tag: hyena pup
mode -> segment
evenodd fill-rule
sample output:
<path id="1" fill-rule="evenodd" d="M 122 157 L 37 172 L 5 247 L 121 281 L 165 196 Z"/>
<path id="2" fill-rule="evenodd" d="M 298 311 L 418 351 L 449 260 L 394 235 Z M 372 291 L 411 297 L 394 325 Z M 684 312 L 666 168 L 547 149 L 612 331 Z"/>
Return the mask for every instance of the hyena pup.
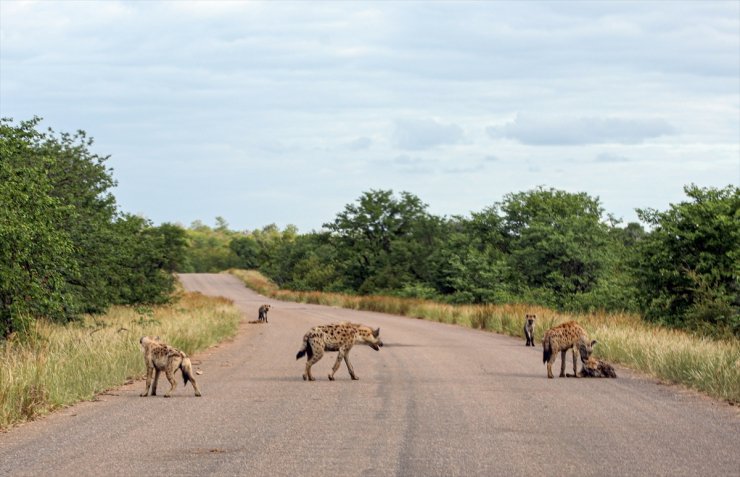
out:
<path id="1" fill-rule="evenodd" d="M 591 355 L 588 359 L 582 362 L 582 368 L 577 376 L 569 373 L 565 375 L 568 377 L 583 377 L 604 378 L 616 378 L 617 376 L 613 367 L 604 361 L 597 359 Z"/>
<path id="2" fill-rule="evenodd" d="M 258 321 L 267 323 L 268 322 L 267 317 L 267 312 L 268 312 L 270 308 L 270 304 L 265 304 L 261 306 L 260 307 L 258 311 Z"/>
<path id="3" fill-rule="evenodd" d="M 144 392 L 139 396 L 146 397 L 151 385 L 151 395 L 155 397 L 158 380 L 161 371 L 164 371 L 167 378 L 171 385 L 171 387 L 164 397 L 170 397 L 177 384 L 173 374 L 179 369 L 181 370 L 185 386 L 190 380 L 195 391 L 195 396 L 202 396 L 199 388 L 193 376 L 192 365 L 190 360 L 185 353 L 160 341 L 158 337 L 153 337 L 145 336 L 140 339 L 140 346 L 142 350 L 147 371 L 146 374 L 146 387 Z"/>
<path id="4" fill-rule="evenodd" d="M 313 381 L 315 380 L 311 373 L 311 367 L 320 360 L 325 352 L 338 352 L 337 358 L 328 379 L 334 381 L 334 375 L 340 366 L 343 358 L 353 381 L 358 379 L 350 362 L 348 355 L 354 344 L 368 345 L 377 351 L 384 345 L 379 338 L 379 328 L 374 330 L 370 327 L 353 323 L 343 322 L 334 324 L 322 325 L 313 327 L 304 335 L 302 345 L 296 356 L 297 360 L 307 354 L 307 359 L 303 380 Z"/>
<path id="5" fill-rule="evenodd" d="M 574 377 L 578 377 L 576 351 L 577 349 L 582 361 L 586 362 L 591 355 L 593 346 L 598 342 L 596 340 L 590 341 L 589 337 L 584 329 L 574 321 L 570 321 L 552 328 L 545 332 L 543 339 L 543 363 L 547 363 L 547 372 L 548 378 L 553 378 L 552 369 L 552 365 L 557 357 L 557 353 L 561 352 L 561 368 L 560 377 L 565 377 L 566 357 L 567 350 L 572 349 L 573 367 Z"/>
<path id="6" fill-rule="evenodd" d="M 534 334 L 534 323 L 536 319 L 536 314 L 525 314 L 524 334 L 526 339 L 526 346 L 530 346 L 535 347 Z"/>

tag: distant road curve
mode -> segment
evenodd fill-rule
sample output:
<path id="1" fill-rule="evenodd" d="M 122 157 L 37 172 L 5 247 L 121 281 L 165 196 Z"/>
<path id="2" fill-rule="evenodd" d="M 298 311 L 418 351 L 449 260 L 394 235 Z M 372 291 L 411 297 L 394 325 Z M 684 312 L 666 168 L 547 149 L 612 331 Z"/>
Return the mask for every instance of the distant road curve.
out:
<path id="1" fill-rule="evenodd" d="M 740 476 L 740 416 L 735 408 L 674 386 L 664 386 L 619 368 L 619 379 L 547 379 L 540 348 L 531 349 L 518 339 L 465 328 L 390 315 L 276 301 L 247 290 L 235 277 L 223 274 L 185 274 L 180 277 L 186 289 L 232 298 L 250 320 L 256 319 L 258 305 L 270 302 L 269 324 L 243 324 L 236 340 L 193 357 L 203 397 L 194 398 L 190 387 L 179 386 L 173 398 L 139 398 L 144 382 L 125 386 L 96 402 L 84 403 L 0 435 L 0 475 L 136 475 L 159 473 L 178 475 L 307 476 L 356 475 L 379 476 L 523 476 L 544 475 L 621 476 Z M 336 354 L 328 354 L 313 368 L 317 382 L 304 382 L 301 377 L 305 360 L 294 360 L 304 332 L 312 325 L 347 320 L 379 327 L 386 346 L 379 351 L 357 346 L 350 355 L 360 381 L 351 381 L 343 363 L 334 383 L 326 379 Z"/>

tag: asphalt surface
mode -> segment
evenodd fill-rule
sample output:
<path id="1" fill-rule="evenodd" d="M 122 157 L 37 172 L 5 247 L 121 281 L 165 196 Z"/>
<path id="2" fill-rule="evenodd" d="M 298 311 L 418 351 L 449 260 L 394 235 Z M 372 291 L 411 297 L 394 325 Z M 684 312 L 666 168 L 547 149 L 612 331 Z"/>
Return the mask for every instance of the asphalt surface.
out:
<path id="1" fill-rule="evenodd" d="M 144 474 L 278 476 L 473 476 L 591 475 L 600 476 L 740 476 L 740 415 L 734 407 L 677 387 L 663 385 L 618 367 L 619 379 L 547 379 L 540 348 L 526 348 L 523 340 L 454 326 L 383 314 L 277 301 L 258 296 L 229 275 L 200 274 L 180 276 L 186 288 L 233 299 L 246 315 L 237 338 L 193 357 L 203 397 L 194 398 L 192 388 L 179 386 L 173 398 L 138 397 L 144 386 L 142 380 L 0 435 L 0 476 L 140 475 Z M 385 346 L 378 352 L 366 347 L 354 347 L 350 356 L 360 381 L 352 381 L 343 363 L 333 383 L 326 378 L 337 354 L 331 352 L 312 368 L 316 382 L 304 382 L 301 377 L 306 359 L 294 360 L 303 335 L 310 326 L 344 320 L 379 326 Z M 261 303 L 270 303 L 269 324 L 251 324 Z"/>

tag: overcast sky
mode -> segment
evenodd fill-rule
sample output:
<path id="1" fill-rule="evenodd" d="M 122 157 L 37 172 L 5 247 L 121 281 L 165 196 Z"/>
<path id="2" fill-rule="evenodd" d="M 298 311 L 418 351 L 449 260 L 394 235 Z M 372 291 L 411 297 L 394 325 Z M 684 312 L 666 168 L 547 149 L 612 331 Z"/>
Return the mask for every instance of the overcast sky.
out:
<path id="1" fill-rule="evenodd" d="M 111 156 L 108 162 L 119 185 L 114 191 L 122 211 L 144 215 L 157 223 L 169 221 L 188 225 L 197 218 L 210 225 L 222 215 L 234 230 L 253 229 L 272 223 L 297 225 L 302 233 L 317 229 L 370 188 L 415 193 L 437 215 L 466 215 L 501 201 L 505 194 L 543 186 L 598 196 L 607 212 L 629 221 L 636 220 L 635 208 L 664 208 L 684 199 L 683 186 L 690 183 L 706 186 L 740 185 L 740 1 L 653 2 L 357 2 L 25 1 L 0 0 L 0 115 L 17 121 L 41 115 L 44 126 L 71 133 L 81 128 L 96 139 L 93 152 Z"/>

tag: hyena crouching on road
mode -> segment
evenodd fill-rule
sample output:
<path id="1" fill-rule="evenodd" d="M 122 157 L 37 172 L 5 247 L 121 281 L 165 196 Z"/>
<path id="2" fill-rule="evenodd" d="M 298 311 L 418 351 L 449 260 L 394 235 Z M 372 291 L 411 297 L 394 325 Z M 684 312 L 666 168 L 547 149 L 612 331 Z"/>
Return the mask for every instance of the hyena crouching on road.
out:
<path id="1" fill-rule="evenodd" d="M 265 304 L 261 306 L 260 307 L 258 311 L 258 321 L 267 323 L 268 322 L 267 317 L 267 312 L 268 312 L 270 308 L 270 304 Z"/>
<path id="2" fill-rule="evenodd" d="M 560 377 L 565 377 L 566 357 L 567 350 L 572 349 L 574 377 L 578 377 L 576 351 L 577 350 L 580 355 L 582 361 L 586 362 L 591 355 L 593 346 L 598 342 L 596 340 L 590 341 L 586 331 L 574 321 L 569 321 L 546 331 L 543 340 L 543 363 L 547 363 L 547 370 L 548 378 L 553 378 L 552 369 L 552 365 L 557 357 L 557 353 L 561 352 L 561 368 Z"/>
<path id="3" fill-rule="evenodd" d="M 536 314 L 526 314 L 525 317 L 524 332 L 526 340 L 526 346 L 530 346 L 535 347 L 534 334 L 534 323 L 536 319 Z"/>
<path id="4" fill-rule="evenodd" d="M 334 380 L 334 375 L 340 366 L 343 358 L 353 381 L 358 379 L 349 360 L 348 355 L 354 344 L 368 345 L 378 352 L 383 343 L 379 338 L 379 328 L 374 330 L 367 326 L 352 323 L 342 322 L 342 323 L 323 325 L 313 327 L 304 335 L 302 346 L 296 356 L 297 360 L 307 354 L 307 359 L 303 380 L 313 381 L 315 380 L 311 374 L 311 366 L 318 362 L 326 351 L 338 352 L 337 359 L 328 380 Z"/>
<path id="5" fill-rule="evenodd" d="M 151 385 L 151 395 L 155 397 L 158 380 L 161 371 L 164 371 L 167 378 L 171 385 L 170 389 L 163 397 L 170 397 L 177 384 L 173 374 L 179 369 L 181 370 L 185 386 L 190 380 L 195 391 L 195 396 L 202 396 L 199 388 L 193 376 L 192 365 L 190 360 L 185 353 L 159 341 L 159 337 L 153 337 L 145 336 L 140 339 L 140 346 L 142 350 L 147 370 L 146 375 L 146 387 L 144 392 L 139 396 L 146 397 Z"/>
<path id="6" fill-rule="evenodd" d="M 587 360 L 582 362 L 582 368 L 578 375 L 579 376 L 575 376 L 572 374 L 566 374 L 567 377 L 582 377 L 605 378 L 616 378 L 617 376 L 613 367 L 604 361 L 597 359 L 592 356 L 590 356 Z"/>

